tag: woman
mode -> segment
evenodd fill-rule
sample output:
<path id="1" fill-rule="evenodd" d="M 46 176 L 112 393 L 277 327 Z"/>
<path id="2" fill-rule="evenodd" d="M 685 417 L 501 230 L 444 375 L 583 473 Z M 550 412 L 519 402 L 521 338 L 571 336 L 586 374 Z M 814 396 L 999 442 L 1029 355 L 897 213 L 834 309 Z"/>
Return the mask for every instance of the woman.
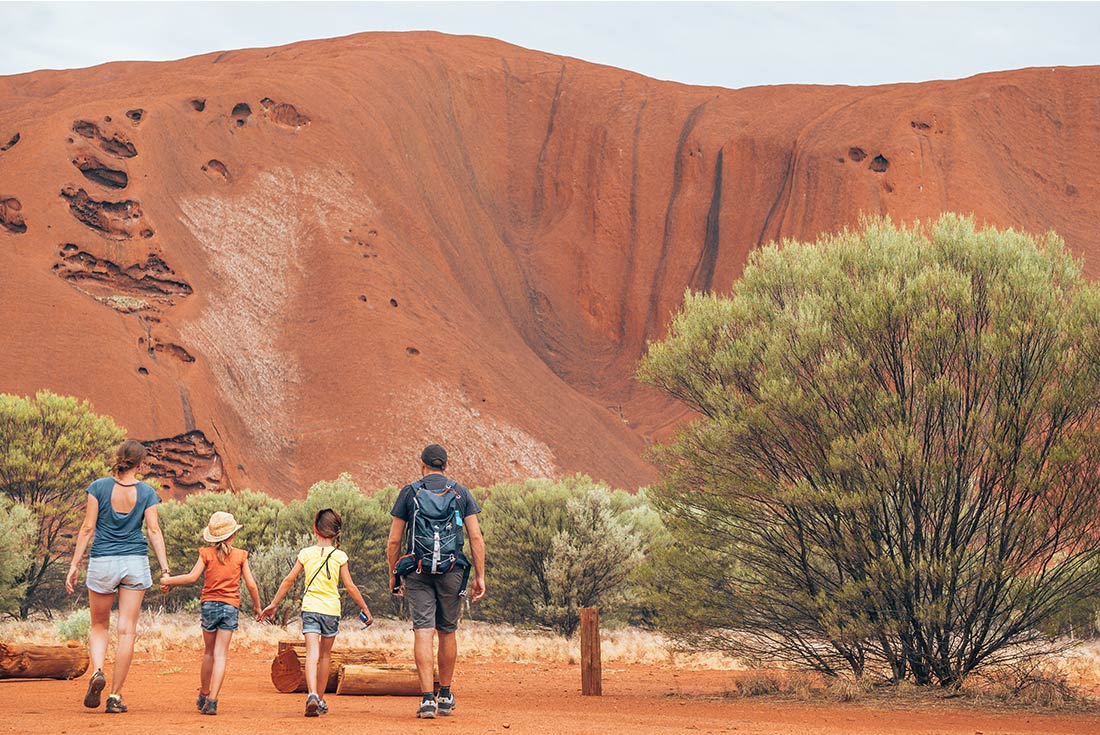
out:
<path id="1" fill-rule="evenodd" d="M 66 589 L 72 594 L 79 575 L 78 565 L 91 541 L 91 548 L 87 579 L 91 623 L 89 641 L 92 674 L 84 701 L 84 707 L 98 708 L 106 681 L 102 669 L 108 645 L 110 614 L 117 593 L 119 610 L 117 622 L 118 643 L 116 653 L 113 685 L 104 710 L 108 713 L 122 713 L 128 711 L 120 696 L 132 658 L 139 612 L 145 592 L 152 584 L 148 555 L 148 543 L 141 531 L 144 522 L 164 576 L 170 574 L 156 507 L 160 500 L 153 488 L 137 479 L 137 472 L 146 455 L 145 447 L 137 441 L 127 439 L 116 451 L 112 469 L 113 476 L 96 480 L 87 489 L 87 505 L 85 517 L 78 534 L 73 560 L 66 578 Z"/>

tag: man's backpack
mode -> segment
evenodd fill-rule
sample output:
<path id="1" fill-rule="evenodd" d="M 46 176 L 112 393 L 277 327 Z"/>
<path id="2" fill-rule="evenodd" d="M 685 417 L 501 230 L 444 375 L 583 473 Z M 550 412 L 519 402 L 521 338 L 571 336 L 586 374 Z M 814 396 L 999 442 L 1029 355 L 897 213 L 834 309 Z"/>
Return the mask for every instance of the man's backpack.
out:
<path id="1" fill-rule="evenodd" d="M 439 493 L 429 491 L 422 481 L 413 484 L 413 509 L 408 532 L 408 553 L 399 559 L 395 571 L 400 577 L 415 572 L 425 574 L 444 574 L 453 570 L 458 563 L 462 542 L 462 519 L 458 501 L 460 496 L 453 481 L 449 480 Z"/>

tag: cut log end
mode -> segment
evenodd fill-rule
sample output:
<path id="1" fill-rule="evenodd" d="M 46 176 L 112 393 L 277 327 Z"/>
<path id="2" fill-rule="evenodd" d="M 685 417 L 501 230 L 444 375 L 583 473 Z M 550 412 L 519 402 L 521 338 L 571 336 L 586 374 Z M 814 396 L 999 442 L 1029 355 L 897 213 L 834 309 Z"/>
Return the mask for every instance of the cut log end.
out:
<path id="1" fill-rule="evenodd" d="M 304 641 L 279 641 L 279 649 L 271 665 L 271 680 L 277 691 L 284 693 L 303 693 L 307 691 L 304 669 L 306 655 Z M 331 654 L 331 664 L 330 675 L 325 688 L 326 693 L 337 692 L 339 670 L 346 664 L 384 664 L 387 660 L 381 652 L 364 650 L 334 650 Z"/>

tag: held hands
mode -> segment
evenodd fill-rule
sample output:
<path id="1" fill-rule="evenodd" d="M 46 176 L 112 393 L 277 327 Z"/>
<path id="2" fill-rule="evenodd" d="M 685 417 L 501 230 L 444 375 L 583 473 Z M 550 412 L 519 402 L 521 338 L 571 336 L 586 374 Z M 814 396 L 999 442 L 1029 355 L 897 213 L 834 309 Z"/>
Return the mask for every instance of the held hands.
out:
<path id="1" fill-rule="evenodd" d="M 269 617 L 273 617 L 276 611 L 276 605 L 270 604 L 261 610 L 257 616 L 257 620 L 261 622 L 266 621 Z"/>
<path id="2" fill-rule="evenodd" d="M 170 577 L 169 571 L 163 571 L 161 575 L 160 580 L 159 588 L 162 593 L 166 594 L 171 590 L 172 584 L 165 581 L 165 577 Z"/>
<path id="3" fill-rule="evenodd" d="M 471 592 L 471 602 L 477 602 L 485 595 L 486 589 L 486 585 L 484 576 L 476 576 L 473 582 Z"/>

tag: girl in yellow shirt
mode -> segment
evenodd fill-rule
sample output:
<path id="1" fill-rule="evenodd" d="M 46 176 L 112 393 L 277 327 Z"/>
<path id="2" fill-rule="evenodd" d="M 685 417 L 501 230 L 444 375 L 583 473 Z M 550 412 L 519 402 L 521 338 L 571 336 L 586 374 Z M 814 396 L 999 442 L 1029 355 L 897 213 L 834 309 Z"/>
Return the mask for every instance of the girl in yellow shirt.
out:
<path id="1" fill-rule="evenodd" d="M 294 566 L 283 580 L 271 603 L 259 614 L 261 620 L 271 617 L 299 575 L 304 571 L 306 581 L 302 604 L 302 630 L 306 644 L 305 676 L 308 690 L 305 716 L 314 717 L 328 712 L 328 706 L 324 698 L 324 690 L 329 678 L 332 646 L 338 631 L 341 609 L 338 587 L 341 581 L 349 595 L 362 611 L 360 618 L 369 626 L 373 620 L 369 608 L 351 577 L 348 567 L 348 555 L 338 548 L 342 522 L 336 511 L 326 508 L 316 514 L 313 526 L 317 544 L 300 550 Z"/>

